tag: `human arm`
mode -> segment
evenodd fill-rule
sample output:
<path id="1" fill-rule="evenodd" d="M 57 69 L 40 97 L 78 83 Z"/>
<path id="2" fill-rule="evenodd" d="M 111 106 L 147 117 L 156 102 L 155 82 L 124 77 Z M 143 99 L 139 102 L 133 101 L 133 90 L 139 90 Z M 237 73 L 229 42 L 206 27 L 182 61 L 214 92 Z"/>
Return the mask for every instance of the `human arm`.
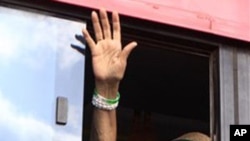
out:
<path id="1" fill-rule="evenodd" d="M 119 85 L 124 75 L 127 63 L 127 59 L 131 51 L 135 48 L 137 44 L 136 42 L 132 42 L 126 45 L 123 49 L 121 43 L 121 32 L 120 25 L 119 16 L 117 12 L 112 12 L 112 19 L 113 33 L 111 30 L 106 11 L 102 8 L 99 12 L 100 16 L 100 20 L 96 12 L 92 12 L 91 17 L 94 28 L 95 36 L 96 41 L 91 37 L 86 29 L 83 29 L 83 34 L 86 41 L 90 48 L 91 53 L 92 57 L 92 65 L 94 73 L 95 79 L 95 86 L 98 93 L 102 96 L 109 99 L 114 99 L 117 95 L 119 89 Z M 94 107 L 93 116 L 91 135 L 90 141 L 115 141 L 117 132 L 116 114 L 116 110 L 105 110 Z"/>

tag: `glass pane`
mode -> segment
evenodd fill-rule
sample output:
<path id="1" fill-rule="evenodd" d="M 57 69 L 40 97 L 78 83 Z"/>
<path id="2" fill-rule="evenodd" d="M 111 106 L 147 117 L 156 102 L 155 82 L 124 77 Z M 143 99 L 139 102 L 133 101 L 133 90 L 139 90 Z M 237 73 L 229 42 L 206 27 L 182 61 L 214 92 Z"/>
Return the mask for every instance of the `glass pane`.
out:
<path id="1" fill-rule="evenodd" d="M 80 141 L 82 132 L 83 105 L 84 77 L 84 56 L 69 46 L 73 43 L 83 48 L 86 47 L 75 40 L 75 34 L 80 34 L 82 28 L 85 28 L 85 23 L 81 22 L 68 20 L 60 18 L 14 9 L 4 7 L 0 7 L 0 37 L 1 41 L 0 46 L 0 140 L 2 141 Z M 68 123 L 64 126 L 60 125 L 56 125 L 55 121 L 56 99 L 57 96 L 63 96 L 68 98 Z"/>

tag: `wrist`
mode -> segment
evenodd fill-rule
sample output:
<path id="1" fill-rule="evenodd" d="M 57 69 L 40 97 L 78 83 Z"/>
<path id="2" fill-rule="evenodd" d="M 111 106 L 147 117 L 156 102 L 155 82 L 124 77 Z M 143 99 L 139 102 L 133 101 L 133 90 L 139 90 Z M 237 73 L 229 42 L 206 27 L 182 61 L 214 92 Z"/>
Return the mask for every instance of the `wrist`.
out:
<path id="1" fill-rule="evenodd" d="M 95 82 L 96 86 L 96 90 L 98 93 L 99 94 L 104 97 L 109 99 L 113 99 L 117 97 L 117 95 L 119 87 L 119 83 L 120 83 L 119 81 L 115 82 L 110 82 L 100 81 L 96 80 Z"/>

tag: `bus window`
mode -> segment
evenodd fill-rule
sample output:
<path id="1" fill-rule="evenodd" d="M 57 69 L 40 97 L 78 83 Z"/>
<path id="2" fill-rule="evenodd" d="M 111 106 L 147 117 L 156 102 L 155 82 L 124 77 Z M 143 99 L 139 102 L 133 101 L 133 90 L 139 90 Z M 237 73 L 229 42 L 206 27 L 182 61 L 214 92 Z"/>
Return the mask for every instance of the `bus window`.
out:
<path id="1" fill-rule="evenodd" d="M 83 112 L 84 70 L 85 57 L 70 47 L 70 43 L 78 44 L 75 39 L 75 34 L 80 34 L 82 28 L 86 26 L 83 22 L 56 17 L 36 11 L 16 8 L 8 8 L 4 6 L 0 6 L 0 38 L 1 42 L 0 49 L 0 126 L 0 133 L 1 141 L 50 141 L 54 140 L 61 141 L 81 141 Z M 68 99 L 67 123 L 64 125 L 57 125 L 55 120 L 56 114 L 56 101 L 57 97 L 64 97 Z M 80 47 L 85 48 L 84 45 L 79 44 Z"/>

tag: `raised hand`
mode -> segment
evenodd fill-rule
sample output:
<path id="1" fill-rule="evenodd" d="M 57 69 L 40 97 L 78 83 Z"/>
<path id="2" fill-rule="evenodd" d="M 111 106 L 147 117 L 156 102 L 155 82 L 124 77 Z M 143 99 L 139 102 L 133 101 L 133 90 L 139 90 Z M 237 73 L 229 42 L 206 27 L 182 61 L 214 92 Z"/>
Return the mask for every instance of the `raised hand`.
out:
<path id="1" fill-rule="evenodd" d="M 120 25 L 119 16 L 117 12 L 112 12 L 112 19 L 113 33 L 111 30 L 108 18 L 107 13 L 104 9 L 99 10 L 100 20 L 96 12 L 92 12 L 92 21 L 94 28 L 95 36 L 95 40 L 91 37 L 86 29 L 82 30 L 86 41 L 90 48 L 92 56 L 93 69 L 96 81 L 97 89 L 101 89 L 102 92 L 104 86 L 111 87 L 117 87 L 121 79 L 123 78 L 126 67 L 128 57 L 131 51 L 135 48 L 137 44 L 136 42 L 132 42 L 126 45 L 123 49 L 121 43 L 121 32 Z"/>

